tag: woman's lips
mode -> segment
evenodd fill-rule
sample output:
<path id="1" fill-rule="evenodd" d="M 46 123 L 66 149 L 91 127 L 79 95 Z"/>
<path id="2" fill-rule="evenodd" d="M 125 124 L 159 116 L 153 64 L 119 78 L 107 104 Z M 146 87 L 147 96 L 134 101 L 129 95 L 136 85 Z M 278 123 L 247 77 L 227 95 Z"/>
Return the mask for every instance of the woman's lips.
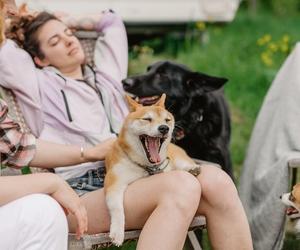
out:
<path id="1" fill-rule="evenodd" d="M 80 50 L 77 48 L 73 48 L 73 50 L 72 48 L 68 54 L 70 56 L 75 54 Z"/>

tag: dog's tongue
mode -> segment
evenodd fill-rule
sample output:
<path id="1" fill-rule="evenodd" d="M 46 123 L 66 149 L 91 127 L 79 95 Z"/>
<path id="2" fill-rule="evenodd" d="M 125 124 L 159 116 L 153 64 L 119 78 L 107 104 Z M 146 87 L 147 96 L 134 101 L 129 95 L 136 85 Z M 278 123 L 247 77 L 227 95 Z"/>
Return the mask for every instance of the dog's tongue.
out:
<path id="1" fill-rule="evenodd" d="M 158 138 L 152 137 L 148 137 L 148 147 L 150 156 L 153 163 L 159 163 L 161 161 L 160 158 L 159 153 L 160 143 L 160 139 Z"/>
<path id="2" fill-rule="evenodd" d="M 294 214 L 299 212 L 295 209 L 296 208 L 291 207 L 288 207 L 286 210 L 286 214 L 289 215 Z"/>

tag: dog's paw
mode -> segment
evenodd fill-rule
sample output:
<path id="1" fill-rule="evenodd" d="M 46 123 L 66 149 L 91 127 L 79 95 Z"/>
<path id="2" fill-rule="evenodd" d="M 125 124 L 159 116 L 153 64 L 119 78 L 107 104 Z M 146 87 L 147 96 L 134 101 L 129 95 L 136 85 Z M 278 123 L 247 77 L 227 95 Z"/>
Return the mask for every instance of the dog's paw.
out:
<path id="1" fill-rule="evenodd" d="M 196 165 L 196 166 L 188 171 L 190 173 L 195 176 L 198 176 L 201 172 L 201 167 L 198 165 Z"/>
<path id="2" fill-rule="evenodd" d="M 113 228 L 111 228 L 110 231 L 109 237 L 110 237 L 113 244 L 118 247 L 121 246 L 124 240 L 124 230 Z"/>

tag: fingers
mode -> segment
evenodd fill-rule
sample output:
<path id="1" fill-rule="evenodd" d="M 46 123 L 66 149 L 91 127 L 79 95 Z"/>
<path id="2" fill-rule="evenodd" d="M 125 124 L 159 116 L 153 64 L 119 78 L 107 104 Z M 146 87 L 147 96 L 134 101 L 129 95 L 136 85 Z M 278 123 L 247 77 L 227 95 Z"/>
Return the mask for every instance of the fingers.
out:
<path id="1" fill-rule="evenodd" d="M 88 223 L 87 212 L 85 207 L 80 199 L 73 189 L 62 179 L 60 177 L 56 176 L 55 182 L 54 189 L 53 193 L 51 195 L 57 202 L 61 204 L 61 206 L 65 208 L 63 209 L 69 211 L 66 213 L 71 213 L 76 218 L 77 224 L 77 228 L 76 232 L 78 240 L 87 230 L 88 228 Z"/>
<path id="2" fill-rule="evenodd" d="M 10 15 L 15 16 L 13 15 L 17 15 L 18 11 L 15 1 L 7 1 L 9 0 L 4 1 L 2 0 L 4 4 L 5 10 L 6 14 L 10 16 Z"/>
<path id="3" fill-rule="evenodd" d="M 82 235 L 86 232 L 87 232 L 88 228 L 88 221 L 86 208 L 82 205 L 80 205 L 76 210 L 72 212 L 74 215 L 77 221 L 77 225 L 76 234 L 77 239 L 80 239 Z"/>

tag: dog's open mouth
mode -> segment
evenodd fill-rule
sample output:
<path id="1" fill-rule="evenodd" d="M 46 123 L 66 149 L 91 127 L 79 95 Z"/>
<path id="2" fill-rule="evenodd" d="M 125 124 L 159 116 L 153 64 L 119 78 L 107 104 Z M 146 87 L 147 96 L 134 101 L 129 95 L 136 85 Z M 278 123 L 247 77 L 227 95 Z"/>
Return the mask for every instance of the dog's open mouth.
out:
<path id="1" fill-rule="evenodd" d="M 158 95 L 154 95 L 156 96 L 140 97 L 135 97 L 135 100 L 139 103 L 145 106 L 147 106 L 155 104 L 160 98 L 160 96 Z"/>
<path id="2" fill-rule="evenodd" d="M 299 211 L 295 208 L 291 206 L 290 206 L 286 209 L 286 213 L 289 217 L 290 216 L 294 215 L 299 214 L 299 218 L 300 216 L 300 215 Z"/>
<path id="3" fill-rule="evenodd" d="M 146 135 L 140 135 L 140 140 L 142 144 L 147 157 L 149 162 L 153 164 L 157 164 L 161 162 L 160 155 L 159 156 L 160 149 L 165 139 L 164 137 L 153 137 Z"/>

